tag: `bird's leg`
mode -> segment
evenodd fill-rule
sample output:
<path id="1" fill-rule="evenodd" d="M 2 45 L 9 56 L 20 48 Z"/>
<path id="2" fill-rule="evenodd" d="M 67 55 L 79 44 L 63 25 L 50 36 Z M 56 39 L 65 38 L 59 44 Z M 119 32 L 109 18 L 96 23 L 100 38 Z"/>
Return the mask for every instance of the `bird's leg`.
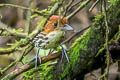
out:
<path id="1" fill-rule="evenodd" d="M 68 59 L 67 53 L 64 47 L 61 45 L 62 49 L 62 58 L 61 58 L 62 60 L 64 56 L 64 54 L 66 58 L 69 63 L 69 57 Z"/>
<path id="2" fill-rule="evenodd" d="M 37 59 L 39 54 L 40 48 L 38 46 L 35 58 L 35 69 L 37 69 L 37 64 L 38 60 Z M 41 58 L 39 56 L 39 60 L 41 64 Z"/>
<path id="3" fill-rule="evenodd" d="M 64 52 L 62 48 L 62 52 L 61 63 L 62 61 L 64 56 Z"/>

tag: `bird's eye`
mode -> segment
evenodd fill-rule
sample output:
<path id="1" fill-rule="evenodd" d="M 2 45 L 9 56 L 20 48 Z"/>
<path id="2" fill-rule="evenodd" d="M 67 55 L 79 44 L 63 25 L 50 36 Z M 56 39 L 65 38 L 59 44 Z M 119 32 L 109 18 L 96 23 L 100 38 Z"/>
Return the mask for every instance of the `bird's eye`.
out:
<path id="1" fill-rule="evenodd" d="M 54 26 L 57 27 L 57 23 L 53 23 Z"/>

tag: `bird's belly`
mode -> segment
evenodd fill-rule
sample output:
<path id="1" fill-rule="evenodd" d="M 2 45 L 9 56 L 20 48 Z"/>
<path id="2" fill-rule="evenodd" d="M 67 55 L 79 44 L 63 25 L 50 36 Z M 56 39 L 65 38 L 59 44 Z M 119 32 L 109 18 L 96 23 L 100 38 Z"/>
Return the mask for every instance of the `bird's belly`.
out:
<path id="1" fill-rule="evenodd" d="M 48 39 L 48 41 L 45 46 L 44 49 L 48 49 L 55 48 L 59 45 L 62 40 L 64 36 L 64 34 L 61 30 L 60 32 L 54 32 L 46 36 L 50 37 Z"/>
<path id="2" fill-rule="evenodd" d="M 52 32 L 48 34 L 45 36 L 43 36 L 45 37 L 41 39 L 41 38 L 35 40 L 35 45 L 38 45 L 35 47 L 40 47 L 42 49 L 49 49 L 57 47 L 60 43 L 63 38 L 64 34 L 64 32 L 62 31 L 55 31 L 53 32 Z M 40 37 L 42 37 L 42 35 L 37 36 Z"/>

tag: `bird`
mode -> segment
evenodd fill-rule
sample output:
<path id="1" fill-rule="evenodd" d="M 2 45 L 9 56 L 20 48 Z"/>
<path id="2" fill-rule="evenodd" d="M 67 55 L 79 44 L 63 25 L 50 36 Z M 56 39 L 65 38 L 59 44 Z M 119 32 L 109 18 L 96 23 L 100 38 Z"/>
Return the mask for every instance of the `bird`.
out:
<path id="1" fill-rule="evenodd" d="M 66 51 L 62 45 L 61 43 L 63 39 L 64 35 L 65 37 L 65 32 L 68 30 L 73 30 L 73 29 L 69 24 L 68 26 L 68 22 L 67 18 L 64 17 L 64 19 L 62 16 L 54 15 L 50 17 L 45 25 L 44 29 L 42 30 L 44 31 L 42 31 L 36 35 L 36 36 L 33 40 L 34 44 L 37 49 L 36 55 L 35 58 L 35 67 L 37 67 L 37 60 L 40 49 L 53 49 L 59 46 L 59 44 L 62 48 L 62 58 L 63 58 L 64 54 L 66 58 L 69 63 L 69 59 L 67 55 Z M 39 58 L 41 64 L 41 59 L 39 56 Z"/>

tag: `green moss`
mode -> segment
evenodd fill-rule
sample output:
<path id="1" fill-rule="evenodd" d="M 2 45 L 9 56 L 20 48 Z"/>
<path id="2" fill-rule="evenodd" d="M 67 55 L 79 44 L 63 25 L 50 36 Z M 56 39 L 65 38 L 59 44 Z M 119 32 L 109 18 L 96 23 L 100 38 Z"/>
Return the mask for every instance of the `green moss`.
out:
<path id="1" fill-rule="evenodd" d="M 35 76 L 35 68 L 33 68 L 28 71 L 24 73 L 23 72 L 24 80 L 33 80 L 33 79 Z M 34 73 L 34 74 L 33 75 L 33 73 Z"/>
<path id="2" fill-rule="evenodd" d="M 50 61 L 46 63 L 45 63 L 43 67 L 42 68 L 41 74 L 42 78 L 41 80 L 50 80 L 54 77 L 53 76 L 50 72 L 51 70 L 52 72 L 52 70 L 54 66 L 55 65 L 48 66 L 48 64 L 49 64 L 54 61 Z"/>
<path id="3" fill-rule="evenodd" d="M 104 46 L 100 49 L 96 55 L 96 57 L 99 55 L 103 52 L 104 49 L 105 51 L 105 43 Z"/>
<path id="4" fill-rule="evenodd" d="M 52 60 L 47 62 L 43 64 L 41 64 L 41 65 L 37 67 L 37 71 L 35 71 L 35 68 L 31 69 L 23 74 L 24 78 L 24 80 L 36 80 L 36 76 L 38 80 L 50 80 L 54 77 L 53 76 L 50 71 L 52 71 L 52 70 L 54 66 L 54 65 L 47 66 L 50 64 L 50 63 L 55 61 L 57 60 Z"/>
<path id="5" fill-rule="evenodd" d="M 117 0 L 108 0 L 108 3 L 109 1 L 111 5 L 114 5 L 115 4 Z"/>
<path id="6" fill-rule="evenodd" d="M 70 63 L 65 64 L 68 66 L 62 66 L 65 67 L 60 77 L 59 76 L 59 80 L 60 80 L 65 77 L 65 76 L 69 74 L 69 72 L 70 68 L 76 66 L 79 61 L 80 61 L 80 55 L 81 57 L 80 53 L 81 55 L 80 51 L 83 52 L 89 50 L 88 49 L 88 45 L 89 47 L 88 43 L 93 44 L 94 44 L 94 41 L 91 41 L 91 38 L 95 39 L 94 38 L 100 39 L 101 38 L 100 34 L 95 34 L 96 30 L 99 30 L 100 29 L 99 25 L 98 27 L 94 28 L 96 27 L 92 27 L 89 29 L 82 35 L 76 40 L 75 41 L 72 46 L 72 48 L 69 53 Z M 83 54 L 85 53 L 81 53 Z"/>
<path id="7" fill-rule="evenodd" d="M 78 38 L 72 46 L 72 50 L 69 52 L 72 53 L 69 57 L 72 61 L 72 65 L 73 64 L 79 59 L 75 58 L 78 56 L 79 58 L 80 54 L 79 51 L 80 53 L 80 49 L 83 50 L 87 50 L 87 46 L 86 44 L 88 43 L 89 39 L 89 37 L 85 38 L 85 36 L 88 34 L 86 33 L 90 30 L 87 31 L 82 35 Z M 86 46 L 84 46 L 85 44 Z M 81 42 L 80 43 L 80 41 L 81 41 Z"/>
<path id="8" fill-rule="evenodd" d="M 13 80 L 16 75 L 8 75 L 6 76 L 2 79 L 0 80 Z"/>

